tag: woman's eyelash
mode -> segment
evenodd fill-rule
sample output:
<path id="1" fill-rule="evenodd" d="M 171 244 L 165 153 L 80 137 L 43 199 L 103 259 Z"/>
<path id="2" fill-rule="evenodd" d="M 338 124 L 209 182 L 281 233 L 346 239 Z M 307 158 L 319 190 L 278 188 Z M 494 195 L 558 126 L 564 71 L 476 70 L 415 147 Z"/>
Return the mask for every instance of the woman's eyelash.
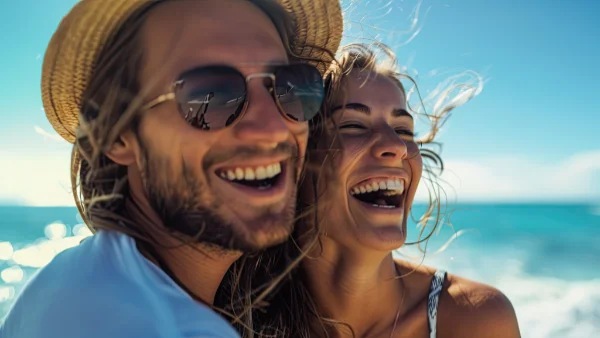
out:
<path id="1" fill-rule="evenodd" d="M 342 125 L 338 128 L 342 129 L 355 128 L 362 129 L 366 129 L 366 127 L 362 125 L 355 123 L 350 123 Z M 400 135 L 405 135 L 413 137 L 417 136 L 416 135 L 415 133 L 409 130 L 405 129 L 396 129 L 395 132 Z"/>
<path id="2" fill-rule="evenodd" d="M 365 127 L 359 124 L 354 123 L 351 123 L 349 124 L 342 125 L 338 128 L 342 129 L 349 128 L 356 128 L 365 129 Z"/>
<path id="3" fill-rule="evenodd" d="M 399 129 L 395 130 L 397 134 L 402 134 L 414 137 L 415 135 L 416 137 L 415 133 L 409 130 L 402 129 Z"/>

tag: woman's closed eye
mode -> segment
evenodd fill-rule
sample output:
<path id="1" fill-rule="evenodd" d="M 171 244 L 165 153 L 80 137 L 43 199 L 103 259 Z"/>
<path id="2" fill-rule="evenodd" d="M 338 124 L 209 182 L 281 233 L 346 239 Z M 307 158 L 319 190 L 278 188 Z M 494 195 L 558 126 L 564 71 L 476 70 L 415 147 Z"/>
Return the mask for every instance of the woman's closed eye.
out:
<path id="1" fill-rule="evenodd" d="M 395 132 L 399 135 L 414 137 L 416 136 L 414 132 L 410 130 L 406 129 L 396 129 Z"/>
<path id="2" fill-rule="evenodd" d="M 347 123 L 340 126 L 339 129 L 366 129 L 366 127 L 360 124 L 356 123 Z"/>
<path id="3" fill-rule="evenodd" d="M 357 123 L 345 123 L 340 126 L 339 129 L 344 129 L 348 130 L 357 129 L 367 129 L 367 127 L 361 124 Z M 405 136 L 415 137 L 416 136 L 414 132 L 409 129 L 403 128 L 398 128 L 400 129 L 395 129 L 395 131 L 398 135 Z"/>

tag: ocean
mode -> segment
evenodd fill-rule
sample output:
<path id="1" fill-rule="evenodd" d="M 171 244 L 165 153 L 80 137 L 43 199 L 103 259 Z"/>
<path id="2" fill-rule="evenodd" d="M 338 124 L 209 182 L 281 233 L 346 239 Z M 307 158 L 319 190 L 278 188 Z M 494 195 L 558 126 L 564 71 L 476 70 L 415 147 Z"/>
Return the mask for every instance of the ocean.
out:
<path id="1" fill-rule="evenodd" d="M 446 222 L 428 243 L 424 262 L 458 275 L 492 285 L 503 291 L 514 305 L 523 337 L 534 338 L 584 338 L 600 336 L 600 206 L 580 205 L 509 205 L 475 204 L 448 206 Z M 4 316 L 23 286 L 36 270 L 48 263 L 59 252 L 77 244 L 90 233 L 82 223 L 75 208 L 0 207 L 0 319 Z M 413 245 L 399 251 L 407 259 L 419 259 L 419 253 Z M 413 223 L 409 227 L 409 241 L 417 239 L 417 230 Z M 416 206 L 415 215 L 424 207 Z"/>

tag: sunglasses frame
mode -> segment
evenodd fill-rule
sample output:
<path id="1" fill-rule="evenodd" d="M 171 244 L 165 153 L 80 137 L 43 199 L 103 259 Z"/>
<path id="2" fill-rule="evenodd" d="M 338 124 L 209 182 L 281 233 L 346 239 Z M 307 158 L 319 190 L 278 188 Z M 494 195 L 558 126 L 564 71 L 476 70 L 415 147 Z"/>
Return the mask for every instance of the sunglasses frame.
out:
<path id="1" fill-rule="evenodd" d="M 249 104 L 248 94 L 248 84 L 250 80 L 261 78 L 270 78 L 272 83 L 268 86 L 265 86 L 269 91 L 281 115 L 287 120 L 296 123 L 306 123 L 313 119 L 318 113 L 310 119 L 303 121 L 297 120 L 286 114 L 279 100 L 279 97 L 275 91 L 276 83 L 276 75 L 277 69 L 297 65 L 301 65 L 311 67 L 315 69 L 315 71 L 319 72 L 317 68 L 309 64 L 297 63 L 299 64 L 277 65 L 275 72 L 260 72 L 251 74 L 244 76 L 237 68 L 227 65 L 211 65 L 195 67 L 182 73 L 178 76 L 178 80 L 174 81 L 171 85 L 171 90 L 168 92 L 160 95 L 150 101 L 142 107 L 142 111 L 150 110 L 165 102 L 173 100 L 177 101 L 176 89 L 185 81 L 184 76 L 186 74 L 202 69 L 217 67 L 226 67 L 231 69 L 238 73 L 245 81 L 245 97 L 242 109 L 236 119 L 229 125 L 216 129 L 217 130 L 223 129 L 232 126 L 242 119 L 246 112 Z M 182 117 L 186 118 L 187 113 L 181 112 Z M 325 95 L 323 91 L 322 105 Z"/>

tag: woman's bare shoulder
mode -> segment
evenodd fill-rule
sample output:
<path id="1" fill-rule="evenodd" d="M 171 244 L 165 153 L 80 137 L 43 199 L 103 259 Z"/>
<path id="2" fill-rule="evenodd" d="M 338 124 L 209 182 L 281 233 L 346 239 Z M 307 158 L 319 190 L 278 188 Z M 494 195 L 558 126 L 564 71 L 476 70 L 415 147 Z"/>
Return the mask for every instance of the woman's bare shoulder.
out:
<path id="1" fill-rule="evenodd" d="M 516 338 L 520 337 L 516 315 L 510 300 L 497 288 L 454 275 L 448 274 L 439 302 L 438 315 L 438 337 L 442 338 L 447 337 Z"/>
<path id="2" fill-rule="evenodd" d="M 419 278 L 431 279 L 431 277 L 436 273 L 436 269 L 425 265 L 404 260 L 398 259 L 394 259 L 396 265 L 401 275 L 409 275 L 410 277 Z"/>
<path id="3" fill-rule="evenodd" d="M 400 275 L 403 276 L 403 280 L 407 285 L 411 291 L 420 294 L 422 298 L 426 298 L 429 291 L 431 281 L 437 269 L 420 264 L 398 259 L 395 259 L 396 266 Z"/>
<path id="4" fill-rule="evenodd" d="M 464 338 L 516 338 L 520 337 L 517 320 L 514 309 L 509 299 L 497 288 L 448 273 L 441 293 L 438 307 L 437 332 L 437 338 L 459 337 Z M 432 278 L 437 270 L 432 267 L 396 259 L 396 264 L 401 274 L 406 276 L 405 280 L 413 292 L 417 293 L 418 298 L 424 299 L 428 296 Z"/>

